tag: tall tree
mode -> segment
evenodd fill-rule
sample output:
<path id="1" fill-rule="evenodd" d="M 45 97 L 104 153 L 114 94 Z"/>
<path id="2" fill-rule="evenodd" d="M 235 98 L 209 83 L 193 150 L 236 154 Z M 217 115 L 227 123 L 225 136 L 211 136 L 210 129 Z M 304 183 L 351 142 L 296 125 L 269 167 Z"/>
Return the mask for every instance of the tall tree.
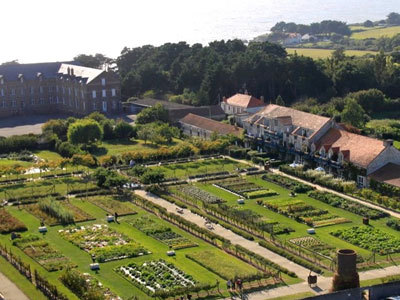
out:
<path id="1" fill-rule="evenodd" d="M 358 128 L 362 128 L 364 126 L 365 122 L 365 116 L 364 118 L 365 113 L 363 109 L 354 99 L 350 98 L 348 98 L 345 106 L 341 116 L 343 122 L 354 126 Z"/>

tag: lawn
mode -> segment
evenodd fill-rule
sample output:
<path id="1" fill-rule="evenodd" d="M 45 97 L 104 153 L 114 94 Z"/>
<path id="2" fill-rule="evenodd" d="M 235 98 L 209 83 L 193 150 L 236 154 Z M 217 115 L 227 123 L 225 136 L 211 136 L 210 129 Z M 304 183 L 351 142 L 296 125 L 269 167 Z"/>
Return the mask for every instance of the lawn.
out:
<path id="1" fill-rule="evenodd" d="M 285 48 L 289 55 L 290 54 L 294 54 L 295 52 L 299 55 L 307 56 L 312 58 L 315 59 L 324 59 L 330 57 L 334 50 L 328 49 L 305 48 Z M 373 51 L 351 50 L 346 50 L 345 53 L 348 56 L 362 56 L 368 54 L 375 54 L 377 53 Z"/>
<path id="2" fill-rule="evenodd" d="M 107 141 L 103 141 L 96 151 L 92 154 L 99 157 L 107 155 L 119 155 L 125 152 L 134 151 L 141 151 L 148 152 L 152 151 L 157 150 L 160 146 L 153 144 L 149 142 L 146 143 L 142 140 L 111 140 Z M 180 143 L 181 141 L 175 138 L 172 143 L 167 146 L 174 146 Z"/>
<path id="3" fill-rule="evenodd" d="M 303 223 L 279 213 L 257 204 L 258 199 L 264 202 L 272 201 L 271 202 L 283 203 L 291 200 L 294 203 L 300 201 L 318 210 L 325 211 L 330 215 L 346 219 L 349 223 L 335 224 L 323 227 L 316 228 L 316 234 L 312 236 L 318 241 L 312 241 L 318 248 L 319 252 L 323 250 L 325 255 L 329 246 L 335 249 L 346 248 L 353 249 L 366 260 L 370 259 L 372 255 L 372 251 L 357 246 L 337 237 L 332 236 L 331 232 L 352 228 L 354 226 L 363 227 L 362 222 L 362 217 L 339 208 L 333 207 L 325 203 L 309 197 L 305 194 L 299 194 L 293 198 L 289 196 L 290 191 L 275 184 L 262 180 L 260 176 L 248 176 L 246 179 L 250 182 L 254 183 L 264 188 L 276 191 L 279 195 L 272 196 L 256 199 L 246 200 L 242 207 L 253 211 L 265 217 L 270 220 L 277 222 L 282 226 L 288 226 L 296 231 L 278 236 L 278 239 L 287 242 L 292 241 L 299 243 L 295 239 L 310 236 L 306 230 L 311 227 Z M 233 206 L 237 206 L 237 196 L 233 194 L 218 188 L 206 182 L 207 183 L 196 183 L 198 187 L 216 196 L 225 200 L 227 205 Z M 387 217 L 377 220 L 370 220 L 370 226 L 392 236 L 398 236 L 398 232 L 386 226 Z M 377 255 L 377 259 L 382 261 L 387 257 Z M 392 257 L 400 258 L 400 254 L 395 254 Z M 295 211 L 297 207 L 293 206 L 290 210 Z M 330 251 L 333 255 L 336 251 Z"/>
<path id="4" fill-rule="evenodd" d="M 248 168 L 250 166 L 228 159 L 206 159 L 202 160 L 198 160 L 193 162 L 172 164 L 152 167 L 164 173 L 166 178 L 184 178 L 201 174 L 207 174 L 221 172 L 235 172 L 236 169 Z"/>
<path id="5" fill-rule="evenodd" d="M 353 31 L 357 31 L 352 33 L 351 38 L 356 39 L 365 39 L 372 38 L 377 39 L 381 37 L 392 37 L 400 33 L 400 26 L 394 26 L 392 27 L 373 27 L 369 28 L 363 27 L 352 28 Z"/>
<path id="6" fill-rule="evenodd" d="M 74 227 L 53 226 L 48 228 L 48 233 L 39 236 L 37 229 L 40 225 L 40 221 L 25 210 L 14 206 L 9 206 L 5 209 L 14 217 L 24 222 L 29 231 L 21 234 L 23 239 L 33 234 L 38 236 L 38 240 L 25 242 L 18 247 L 12 245 L 9 234 L 0 235 L 0 243 L 7 245 L 11 250 L 43 275 L 63 293 L 70 299 L 74 300 L 79 298 L 60 282 L 59 278 L 64 271 L 58 269 L 60 265 L 51 265 L 52 260 L 62 261 L 64 257 L 82 273 L 88 273 L 116 294 L 125 299 L 135 296 L 144 300 L 152 298 L 131 282 L 115 271 L 122 266 L 135 265 L 142 265 L 146 262 L 163 260 L 192 277 L 194 281 L 204 284 L 214 284 L 218 279 L 222 292 L 225 287 L 225 279 L 218 275 L 218 270 L 210 270 L 185 256 L 194 253 L 212 253 L 217 259 L 213 263 L 215 268 L 222 269 L 226 268 L 227 264 L 234 270 L 250 270 L 255 271 L 256 269 L 180 229 L 152 215 L 131 203 L 121 202 L 122 206 L 114 203 L 111 207 L 104 201 L 87 201 L 83 198 L 70 199 L 71 204 L 97 219 L 96 220 L 79 223 L 79 228 L 93 228 L 94 224 L 99 224 L 103 227 L 106 223 L 106 211 L 122 207 L 138 214 L 118 218 L 120 223 L 107 223 L 109 230 L 96 240 L 95 244 L 91 245 L 92 249 L 104 249 L 103 244 L 104 238 L 115 238 L 119 241 L 123 240 L 139 244 L 150 253 L 136 257 L 124 258 L 101 263 L 99 272 L 93 272 L 89 270 L 89 265 L 92 261 L 84 235 L 75 234 L 70 242 L 63 235 L 67 228 L 73 229 Z M 136 220 L 144 217 L 149 219 L 160 228 L 170 228 L 168 234 L 156 235 L 156 238 L 131 225 Z M 177 250 L 175 257 L 170 257 L 165 254 L 169 249 L 171 238 L 185 242 L 189 242 L 196 246 Z M 1 263 L 1 270 L 11 278 L 19 281 L 19 277 L 10 265 Z M 36 293 L 30 293 L 32 285 L 28 284 L 22 289 L 30 295 Z M 102 258 L 105 254 L 96 250 L 96 258 Z M 18 186 L 19 194 L 24 194 L 24 186 Z M 284 280 L 289 283 L 296 282 L 285 275 Z M 25 193 L 31 191 L 31 184 L 26 184 Z M 53 253 L 48 257 L 37 251 Z M 34 243 L 35 253 L 31 253 L 32 248 L 30 244 Z M 111 199 L 107 196 L 110 201 L 119 201 L 118 197 Z M 44 266 L 54 271 L 48 273 Z M 226 290 L 222 296 L 228 296 Z M 35 297 L 35 299 L 43 299 L 43 297 Z M 29 256 L 24 252 L 28 252 Z"/>
<path id="7" fill-rule="evenodd" d="M 14 167 L 18 166 L 26 168 L 32 167 L 34 164 L 33 162 L 29 162 L 17 160 L 5 159 L 0 159 L 0 167 Z"/>
<path id="8" fill-rule="evenodd" d="M 40 150 L 42 151 L 38 151 L 34 152 L 35 155 L 44 160 L 48 162 L 55 162 L 59 161 L 63 159 L 62 156 L 55 152 L 46 150 Z"/>
<path id="9" fill-rule="evenodd" d="M 400 141 L 394 141 L 394 146 L 400 150 Z"/>

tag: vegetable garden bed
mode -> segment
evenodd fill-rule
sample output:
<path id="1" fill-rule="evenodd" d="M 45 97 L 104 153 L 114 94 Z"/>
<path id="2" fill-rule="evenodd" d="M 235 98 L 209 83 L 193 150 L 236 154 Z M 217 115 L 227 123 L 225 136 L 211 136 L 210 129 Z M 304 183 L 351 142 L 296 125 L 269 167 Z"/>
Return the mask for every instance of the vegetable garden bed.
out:
<path id="1" fill-rule="evenodd" d="M 73 228 L 59 230 L 60 235 L 64 238 L 88 253 L 94 254 L 99 263 L 144 255 L 149 253 L 143 246 L 130 240 L 129 238 L 110 228 L 106 225 L 98 224 L 88 226 L 84 226 Z"/>
<path id="2" fill-rule="evenodd" d="M 192 276 L 185 273 L 170 263 L 165 262 L 165 261 L 161 259 L 157 261 L 147 261 L 140 265 L 132 263 L 128 265 L 119 267 L 116 270 L 126 278 L 149 295 L 154 295 L 158 292 L 165 291 L 173 293 L 175 290 L 187 287 L 193 287 L 198 283 Z"/>
<path id="3" fill-rule="evenodd" d="M 183 186 L 176 187 L 177 194 L 183 197 L 190 197 L 205 203 L 214 204 L 226 202 L 226 201 L 218 197 L 196 187 L 197 186 L 189 185 L 181 185 Z"/>
<path id="4" fill-rule="evenodd" d="M 40 236 L 30 234 L 25 236 L 21 238 L 18 238 L 13 241 L 13 245 L 19 248 L 27 255 L 33 259 L 49 272 L 56 271 L 60 270 L 64 268 L 74 266 L 70 263 L 69 259 L 57 250 L 52 247 L 47 241 L 39 237 Z"/>
<path id="5" fill-rule="evenodd" d="M 27 228 L 21 221 L 14 217 L 8 212 L 3 208 L 4 209 L 0 209 L 0 234 L 4 234 L 12 232 L 18 232 L 25 231 L 28 229 Z"/>
<path id="6" fill-rule="evenodd" d="M 264 197 L 268 197 L 278 195 L 275 191 L 263 188 L 254 183 L 248 181 L 242 178 L 238 177 L 239 178 L 230 179 L 215 181 L 214 184 L 215 186 L 220 187 L 235 194 L 237 194 L 249 199 Z"/>
<path id="7" fill-rule="evenodd" d="M 365 226 L 360 227 L 353 227 L 346 229 L 334 231 L 330 233 L 334 236 L 342 239 L 352 244 L 371 251 L 378 253 L 382 255 L 393 253 L 400 253 L 400 238 L 396 237 L 386 233 L 379 229 L 371 227 Z"/>
<path id="8" fill-rule="evenodd" d="M 306 237 L 302 237 L 291 239 L 290 242 L 305 249 L 309 250 L 309 251 L 318 253 L 318 254 L 331 259 L 335 257 L 336 253 L 336 248 L 327 244 L 323 242 L 322 241 L 310 236 L 304 236 Z"/>
<path id="9" fill-rule="evenodd" d="M 115 212 L 120 216 L 132 215 L 136 214 L 131 203 L 122 201 L 116 196 L 113 197 L 109 196 L 101 197 L 91 197 L 87 199 L 88 201 L 104 210 L 110 214 L 114 214 Z"/>
<path id="10" fill-rule="evenodd" d="M 164 226 L 159 224 L 152 219 L 147 216 L 143 216 L 130 222 L 133 226 L 148 235 L 154 238 L 176 250 L 198 246 L 197 244 L 182 236 L 176 232 L 172 231 L 170 227 Z"/>

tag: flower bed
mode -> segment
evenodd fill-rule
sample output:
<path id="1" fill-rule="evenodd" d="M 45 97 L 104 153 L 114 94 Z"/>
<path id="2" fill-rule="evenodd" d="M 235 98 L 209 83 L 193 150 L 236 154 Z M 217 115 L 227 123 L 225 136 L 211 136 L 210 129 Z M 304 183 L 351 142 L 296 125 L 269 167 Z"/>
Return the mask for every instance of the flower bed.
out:
<path id="1" fill-rule="evenodd" d="M 268 197 L 278 195 L 278 193 L 272 190 L 262 189 L 260 190 L 249 192 L 244 192 L 243 194 L 246 198 L 251 199 L 264 197 Z"/>
<path id="2" fill-rule="evenodd" d="M 77 207 L 66 201 L 46 200 L 35 204 L 24 205 L 24 209 L 45 223 L 51 226 L 62 224 L 68 224 L 87 221 L 95 219 L 88 214 Z"/>
<path id="3" fill-rule="evenodd" d="M 114 214 L 116 212 L 119 216 L 132 215 L 137 213 L 133 210 L 133 206 L 130 202 L 125 202 L 121 200 L 115 196 L 116 197 L 105 196 L 107 197 L 91 197 L 87 199 L 88 201 L 97 206 L 101 208 L 110 214 Z"/>
<path id="4" fill-rule="evenodd" d="M 234 277 L 238 277 L 243 279 L 248 277 L 259 273 L 257 269 L 235 258 L 220 254 L 215 251 L 205 250 L 207 251 L 200 251 L 191 253 L 186 255 L 186 257 L 194 261 L 222 278 L 226 280 L 233 279 Z"/>
<path id="5" fill-rule="evenodd" d="M 72 265 L 67 257 L 51 246 L 48 242 L 36 235 L 27 235 L 21 238 L 18 238 L 13 241 L 13 245 L 21 249 L 25 254 L 29 256 L 42 266 L 49 272 L 56 271 L 60 270 L 64 268 Z"/>
<path id="6" fill-rule="evenodd" d="M 327 192 L 317 191 L 313 191 L 309 193 L 309 196 L 332 206 L 341 208 L 353 213 L 375 220 L 378 219 L 388 217 L 389 215 L 388 213 L 375 209 L 371 208 L 356 202 L 348 200 L 336 195 Z"/>
<path id="7" fill-rule="evenodd" d="M 139 265 L 133 263 L 117 268 L 117 271 L 149 295 L 153 295 L 157 292 L 162 291 L 167 291 L 172 292 L 175 290 L 185 287 L 193 287 L 198 283 L 192 276 L 185 273 L 171 264 L 161 259 L 157 261 L 149 261 Z"/>
<path id="8" fill-rule="evenodd" d="M 198 246 L 197 244 L 192 242 L 188 239 L 171 230 L 171 228 L 159 224 L 152 219 L 146 216 L 141 217 L 136 219 L 130 222 L 132 225 L 141 231 L 167 245 L 176 250 L 192 247 Z"/>
<path id="9" fill-rule="evenodd" d="M 12 232 L 17 232 L 26 231 L 27 229 L 25 225 L 20 221 L 16 218 L 14 217 L 8 212 L 4 209 L 0 209 L 0 234 L 4 234 Z"/>
<path id="10" fill-rule="evenodd" d="M 323 242 L 322 241 L 310 236 L 306 236 L 306 237 L 295 238 L 290 240 L 290 242 L 296 245 L 306 249 L 310 251 L 315 252 L 323 256 L 327 257 L 332 258 L 335 256 L 335 252 L 336 248 L 329 245 Z"/>
<path id="11" fill-rule="evenodd" d="M 200 201 L 211 204 L 222 203 L 226 201 L 216 196 L 198 188 L 192 185 L 183 185 L 177 188 L 178 193 L 182 195 L 183 196 L 188 196 Z"/>
<path id="12" fill-rule="evenodd" d="M 366 226 L 360 227 L 354 227 L 346 229 L 336 231 L 330 233 L 334 236 L 342 239 L 352 244 L 368 250 L 382 254 L 382 255 L 390 253 L 400 253 L 400 238 L 395 237 L 380 230 L 375 228 Z"/>
<path id="13" fill-rule="evenodd" d="M 267 208 L 291 218 L 295 219 L 296 221 L 305 223 L 310 226 L 316 227 L 320 227 L 344 223 L 351 222 L 344 218 L 334 215 L 330 214 L 327 210 L 323 210 L 309 205 L 302 200 L 294 198 L 292 199 L 277 199 L 259 202 L 259 204 Z"/>
<path id="14" fill-rule="evenodd" d="M 113 293 L 109 289 L 104 287 L 96 278 L 87 273 L 82 273 L 75 269 L 69 269 L 60 276 L 60 281 L 76 295 L 79 299 L 96 300 L 121 300 L 121 298 Z"/>
<path id="15" fill-rule="evenodd" d="M 107 225 L 96 224 L 92 225 L 84 226 L 79 227 L 59 230 L 60 235 L 80 248 L 85 251 L 96 256 L 97 261 L 104 262 L 143 255 L 149 253 L 146 249 L 139 244 L 132 241 L 127 237 L 110 228 Z"/>

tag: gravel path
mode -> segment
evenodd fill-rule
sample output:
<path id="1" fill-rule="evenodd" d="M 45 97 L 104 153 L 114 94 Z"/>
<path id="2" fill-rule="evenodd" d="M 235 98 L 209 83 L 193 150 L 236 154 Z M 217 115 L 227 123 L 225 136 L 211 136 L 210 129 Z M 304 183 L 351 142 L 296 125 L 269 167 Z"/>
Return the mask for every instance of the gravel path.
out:
<path id="1" fill-rule="evenodd" d="M 0 293 L 2 293 L 6 300 L 29 300 L 29 298 L 11 281 L 2 273 L 0 271 Z"/>

